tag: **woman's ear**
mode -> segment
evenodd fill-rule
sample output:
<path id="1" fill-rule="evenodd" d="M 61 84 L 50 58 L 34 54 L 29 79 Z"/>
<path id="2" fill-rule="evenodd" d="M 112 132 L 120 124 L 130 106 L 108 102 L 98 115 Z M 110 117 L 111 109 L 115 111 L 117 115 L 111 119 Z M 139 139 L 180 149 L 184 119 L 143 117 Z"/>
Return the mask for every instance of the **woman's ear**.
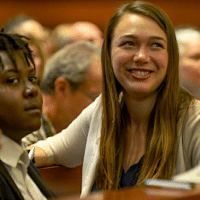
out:
<path id="1" fill-rule="evenodd" d="M 62 77 L 58 77 L 60 78 L 57 78 L 54 84 L 55 92 L 56 95 L 60 96 L 67 95 L 70 91 L 70 85 L 68 81 L 64 78 Z"/>

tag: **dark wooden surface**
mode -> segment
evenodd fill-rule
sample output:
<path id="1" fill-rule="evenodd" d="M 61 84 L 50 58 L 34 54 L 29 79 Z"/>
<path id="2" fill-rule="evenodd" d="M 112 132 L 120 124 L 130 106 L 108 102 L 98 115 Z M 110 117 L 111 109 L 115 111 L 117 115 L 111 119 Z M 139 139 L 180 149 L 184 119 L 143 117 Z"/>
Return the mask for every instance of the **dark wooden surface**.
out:
<path id="1" fill-rule="evenodd" d="M 81 200 L 200 200 L 200 188 L 198 188 L 191 190 L 172 189 L 153 187 L 142 187 L 138 188 L 121 189 L 116 191 L 104 192 L 94 193 Z M 80 199 L 81 186 L 81 182 L 82 166 L 79 166 L 71 169 L 60 166 L 52 166 L 54 167 L 40 168 L 39 169 L 43 179 L 49 187 L 57 196 L 61 200 L 76 200 Z"/>
<path id="2" fill-rule="evenodd" d="M 39 168 L 39 172 L 40 172 L 43 179 L 49 188 L 59 197 L 65 196 L 78 195 L 79 197 L 81 190 L 81 182 L 82 170 L 82 166 L 79 166 L 75 168 L 68 168 L 61 166 L 53 166 L 51 167 Z"/>
<path id="3" fill-rule="evenodd" d="M 183 190 L 175 189 L 177 190 L 171 189 L 156 188 L 146 187 L 142 187 L 140 188 L 135 188 L 124 190 L 114 191 L 101 193 L 101 192 L 94 194 L 92 194 L 85 198 L 83 198 L 80 200 L 199 200 L 200 198 L 200 190 L 195 190 L 197 189 L 191 190 Z M 61 197 L 60 200 L 76 200 L 80 199 L 77 195 L 73 195 L 75 196 L 65 197 Z"/>
<path id="4" fill-rule="evenodd" d="M 191 191 L 186 190 L 182 190 L 176 189 L 177 190 L 171 189 L 155 188 L 147 187 L 143 187 L 139 188 L 135 188 L 124 190 L 114 191 L 101 193 L 91 194 L 91 195 L 87 197 L 82 199 L 83 200 L 199 200 L 200 198 L 200 190 L 189 190 Z M 77 200 L 80 198 L 77 196 L 71 196 L 70 199 L 66 197 L 61 198 L 60 200 Z"/>

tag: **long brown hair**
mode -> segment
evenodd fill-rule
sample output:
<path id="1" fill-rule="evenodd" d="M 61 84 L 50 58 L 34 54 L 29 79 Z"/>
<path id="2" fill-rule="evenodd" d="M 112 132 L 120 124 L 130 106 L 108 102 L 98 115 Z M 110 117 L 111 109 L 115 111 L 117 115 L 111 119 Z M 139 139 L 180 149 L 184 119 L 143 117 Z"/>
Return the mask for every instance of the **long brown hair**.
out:
<path id="1" fill-rule="evenodd" d="M 105 34 L 104 43 L 102 49 L 102 65 L 103 75 L 102 98 L 103 107 L 102 120 L 102 126 L 100 144 L 100 159 L 96 169 L 96 181 L 99 188 L 106 190 L 113 189 L 118 189 L 121 177 L 124 146 L 124 138 L 122 133 L 122 129 L 125 124 L 124 116 L 121 111 L 121 105 L 119 97 L 121 90 L 120 86 L 114 75 L 111 62 L 111 42 L 115 28 L 122 16 L 128 13 L 143 15 L 153 19 L 161 28 L 166 33 L 168 44 L 168 65 L 166 77 L 160 87 L 156 102 L 151 114 L 151 119 L 150 119 L 144 158 L 137 185 L 140 186 L 146 178 L 170 178 L 175 167 L 176 152 L 175 148 L 177 133 L 178 110 L 179 110 L 180 95 L 178 71 L 178 61 L 179 63 L 178 49 L 173 26 L 166 14 L 161 9 L 150 3 L 140 1 L 136 1 L 131 3 L 123 5 L 111 18 L 108 24 Z"/>

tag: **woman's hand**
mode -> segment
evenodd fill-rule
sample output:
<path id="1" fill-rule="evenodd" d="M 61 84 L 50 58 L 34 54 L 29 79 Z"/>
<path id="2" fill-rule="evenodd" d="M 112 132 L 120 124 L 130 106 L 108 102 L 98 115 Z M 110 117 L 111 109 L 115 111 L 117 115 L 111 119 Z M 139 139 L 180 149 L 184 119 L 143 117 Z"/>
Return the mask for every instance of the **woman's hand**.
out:
<path id="1" fill-rule="evenodd" d="M 27 147 L 27 150 L 31 150 L 34 146 L 35 148 L 35 150 L 34 159 L 35 163 L 34 163 L 36 167 L 42 167 L 47 166 L 47 156 L 43 149 L 42 149 L 38 147 L 33 145 L 33 146 L 31 146 Z"/>

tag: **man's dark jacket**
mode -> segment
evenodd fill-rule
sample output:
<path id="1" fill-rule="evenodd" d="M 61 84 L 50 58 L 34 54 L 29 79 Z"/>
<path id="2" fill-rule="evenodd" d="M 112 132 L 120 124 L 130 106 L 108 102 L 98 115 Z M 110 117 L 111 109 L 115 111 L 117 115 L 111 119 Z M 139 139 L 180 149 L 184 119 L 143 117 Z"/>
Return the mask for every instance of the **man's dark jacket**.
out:
<path id="1" fill-rule="evenodd" d="M 3 200 L 24 200 L 24 199 L 21 193 L 17 187 L 13 180 L 6 169 L 2 161 L 0 159 L 0 199 Z M 51 191 L 46 185 L 42 179 L 38 170 L 31 161 L 30 164 L 28 168 L 28 173 L 32 179 L 36 184 L 40 190 L 43 194 L 45 196 L 48 198 L 54 198 L 55 196 Z"/>

